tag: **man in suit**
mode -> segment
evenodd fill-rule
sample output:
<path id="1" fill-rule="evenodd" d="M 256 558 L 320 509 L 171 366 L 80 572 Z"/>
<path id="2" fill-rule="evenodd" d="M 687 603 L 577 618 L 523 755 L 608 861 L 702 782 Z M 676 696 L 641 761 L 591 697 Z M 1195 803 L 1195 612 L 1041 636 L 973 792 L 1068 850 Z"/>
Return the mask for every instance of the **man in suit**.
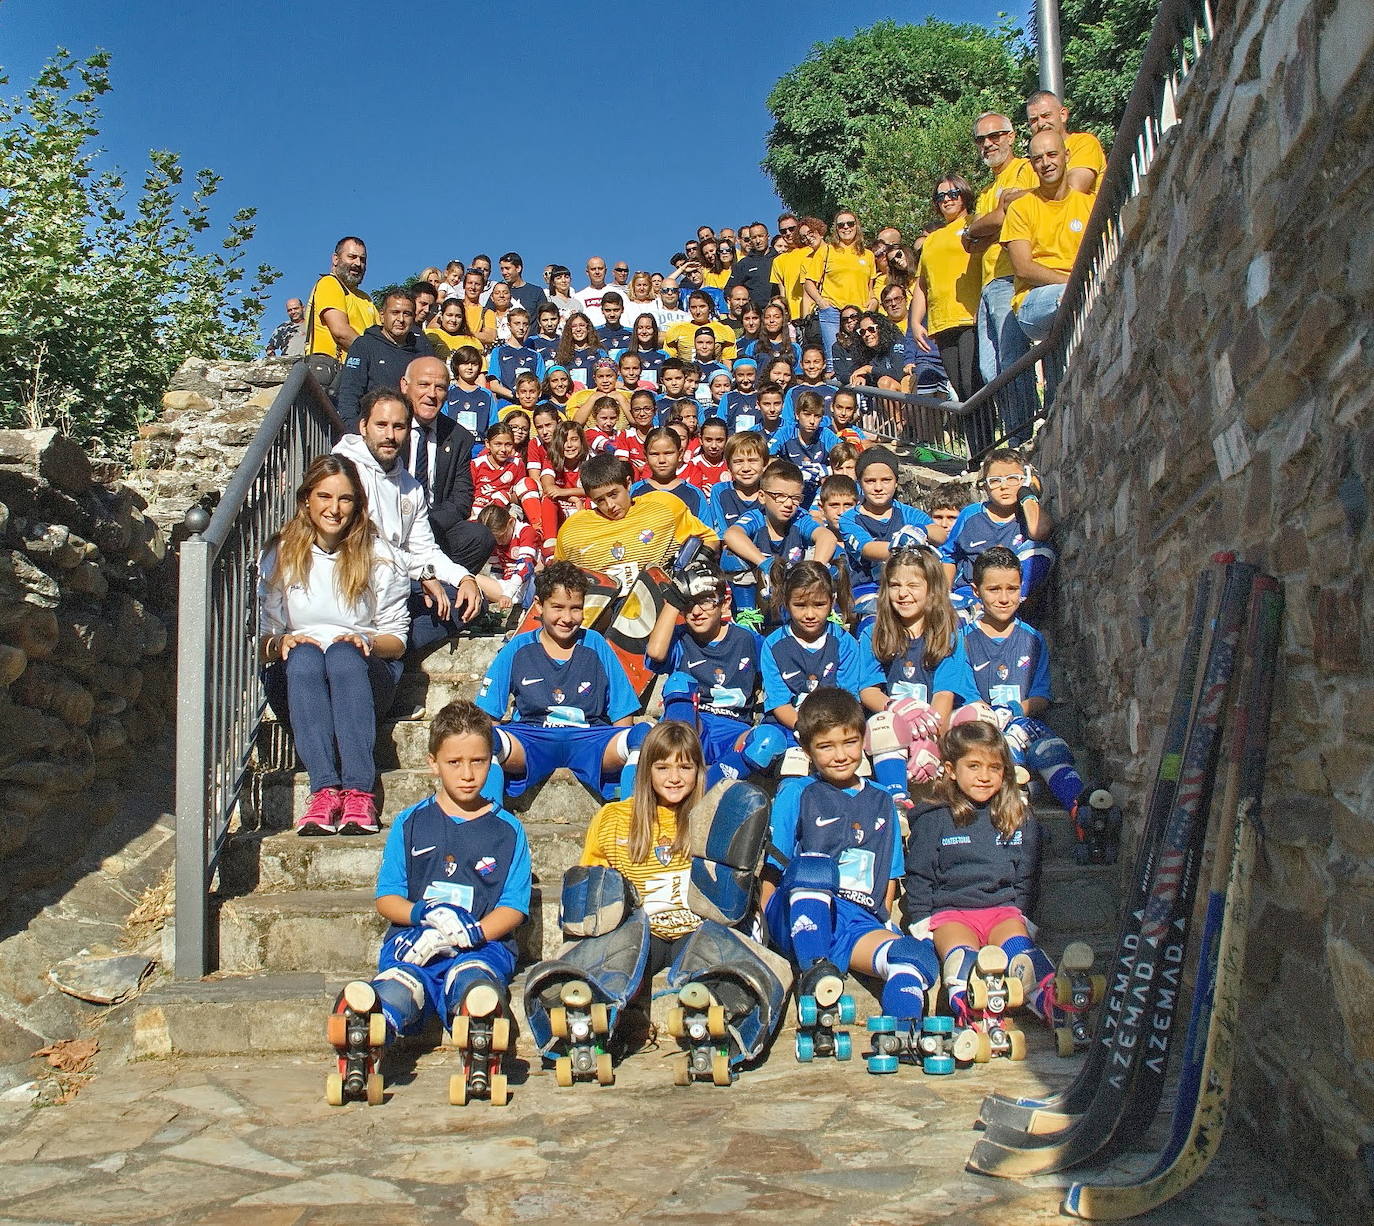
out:
<path id="1" fill-rule="evenodd" d="M 409 472 L 424 486 L 429 502 L 429 517 L 434 536 L 446 556 L 473 574 L 479 572 L 495 548 L 493 533 L 483 524 L 469 520 L 473 502 L 471 466 L 475 437 L 462 425 L 441 412 L 448 394 L 449 374 L 443 361 L 434 357 L 417 357 L 408 364 L 399 387 L 413 411 L 412 429 L 401 458 Z"/>

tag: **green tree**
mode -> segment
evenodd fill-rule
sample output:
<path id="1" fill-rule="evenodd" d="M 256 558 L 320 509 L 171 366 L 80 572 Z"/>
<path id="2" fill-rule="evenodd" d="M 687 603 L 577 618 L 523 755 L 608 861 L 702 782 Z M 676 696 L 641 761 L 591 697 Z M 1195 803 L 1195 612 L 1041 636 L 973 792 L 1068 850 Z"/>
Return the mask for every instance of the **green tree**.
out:
<path id="1" fill-rule="evenodd" d="M 1137 76 L 1143 51 L 1159 7 L 1155 0 L 1059 0 L 1065 90 L 1071 109 L 1071 127 L 1077 130 L 1092 130 L 1109 149 Z"/>
<path id="2" fill-rule="evenodd" d="M 176 153 L 152 150 L 138 190 L 130 190 L 119 170 L 98 168 L 99 97 L 110 91 L 109 56 L 101 52 L 81 61 L 60 47 L 24 95 L 0 101 L 0 421 L 9 426 L 57 425 L 98 452 L 123 453 L 139 424 L 154 415 L 170 376 L 187 356 L 247 359 L 256 356 L 265 292 L 279 274 L 260 264 L 249 282 L 245 265 L 256 210 L 240 209 L 229 221 L 226 234 L 216 245 L 206 240 L 212 225 L 209 208 L 222 180 L 210 170 L 200 170 L 188 183 Z"/>
<path id="3" fill-rule="evenodd" d="M 1017 31 L 1004 27 L 996 30 L 929 19 L 921 26 L 885 22 L 814 47 L 806 59 L 778 80 L 766 101 L 773 118 L 763 165 L 782 200 L 795 211 L 829 217 L 839 206 L 852 204 L 869 186 L 866 181 L 865 148 L 882 150 L 888 134 L 907 129 L 906 146 L 922 145 L 917 133 L 931 122 L 943 132 L 951 122 L 950 107 L 962 106 L 960 114 L 1006 105 L 1018 96 L 1024 55 Z M 910 168 L 894 164 L 883 171 L 887 177 L 908 173 Z"/>

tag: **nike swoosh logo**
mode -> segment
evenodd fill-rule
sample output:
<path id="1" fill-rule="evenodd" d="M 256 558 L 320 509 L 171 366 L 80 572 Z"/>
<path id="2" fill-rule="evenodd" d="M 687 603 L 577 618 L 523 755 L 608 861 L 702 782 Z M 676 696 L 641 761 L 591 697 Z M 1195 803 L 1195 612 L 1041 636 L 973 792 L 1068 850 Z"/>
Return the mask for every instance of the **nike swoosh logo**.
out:
<path id="1" fill-rule="evenodd" d="M 990 665 L 992 661 L 986 661 L 973 667 L 973 671 L 981 671 Z"/>
<path id="2" fill-rule="evenodd" d="M 541 682 L 543 678 L 520 678 L 520 684 L 525 685 L 535 684 Z"/>
<path id="3" fill-rule="evenodd" d="M 694 668 L 702 665 L 706 662 L 703 658 L 702 659 L 694 660 L 687 661 L 685 667 L 689 668 Z"/>
<path id="4" fill-rule="evenodd" d="M 988 543 L 986 540 L 981 540 L 970 542 L 968 547 L 971 549 L 980 547 Z"/>
<path id="5" fill-rule="evenodd" d="M 799 675 L 800 675 L 800 670 L 794 670 L 790 672 L 783 672 L 782 675 L 784 679 L 790 679 Z"/>
<path id="6" fill-rule="evenodd" d="M 412 855 L 421 855 L 436 850 L 437 845 L 433 845 L 425 848 L 413 848 L 411 852 Z"/>
<path id="7" fill-rule="evenodd" d="M 827 826 L 841 819 L 838 816 L 827 819 L 816 818 L 815 825 L 819 827 Z"/>

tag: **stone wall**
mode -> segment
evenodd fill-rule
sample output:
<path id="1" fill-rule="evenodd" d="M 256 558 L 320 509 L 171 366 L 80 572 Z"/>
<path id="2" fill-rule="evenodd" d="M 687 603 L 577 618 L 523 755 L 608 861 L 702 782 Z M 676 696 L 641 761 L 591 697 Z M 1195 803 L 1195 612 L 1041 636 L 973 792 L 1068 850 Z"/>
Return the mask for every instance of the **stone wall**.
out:
<path id="1" fill-rule="evenodd" d="M 1054 417 L 1038 440 L 1039 463 L 1050 473 L 1061 557 L 1052 641 L 1074 684 L 1069 699 L 1082 709 L 1087 740 L 1139 803 L 1153 774 L 1174 682 L 1193 578 L 1214 550 L 1231 549 L 1282 577 L 1288 616 L 1263 817 L 1268 838 L 1256 881 L 1235 1106 L 1269 1153 L 1349 1207 L 1374 1201 L 1374 814 L 1374 540 L 1367 514 L 1374 459 L 1374 231 L 1367 212 L 1374 186 L 1374 9 L 1367 0 L 1243 0 L 1219 5 L 1216 40 L 1181 102 L 1181 117 L 1132 212 L 1131 236 L 1094 314 Z"/>

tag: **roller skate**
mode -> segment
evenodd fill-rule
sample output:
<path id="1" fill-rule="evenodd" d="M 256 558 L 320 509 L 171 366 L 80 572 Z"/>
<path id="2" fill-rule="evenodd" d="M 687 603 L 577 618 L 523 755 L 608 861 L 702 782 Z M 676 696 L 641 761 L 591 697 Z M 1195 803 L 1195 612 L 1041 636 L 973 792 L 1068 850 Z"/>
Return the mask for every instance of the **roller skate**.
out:
<path id="1" fill-rule="evenodd" d="M 469 989 L 463 999 L 460 1011 L 453 1016 L 448 1038 L 451 1046 L 462 1052 L 463 1072 L 451 1075 L 449 1086 L 449 1100 L 452 1105 L 465 1105 L 471 1097 L 486 1097 L 493 1106 L 505 1106 L 509 1100 L 508 1079 L 502 1070 L 502 1056 L 511 1048 L 511 1023 L 503 1008 L 503 995 L 494 983 L 478 983 Z"/>
<path id="2" fill-rule="evenodd" d="M 820 960 L 809 967 L 797 980 L 796 1006 L 798 1030 L 795 1041 L 795 1052 L 799 1062 L 810 1062 L 818 1056 L 849 1060 L 852 1056 L 852 1038 L 848 1031 L 836 1027 L 855 1022 L 856 1008 L 853 997 L 844 993 L 844 975 L 828 960 Z"/>
<path id="3" fill-rule="evenodd" d="M 977 1037 L 966 1042 L 973 1047 L 973 1060 L 982 1063 L 999 1056 L 1018 1061 L 1026 1058 L 1026 1035 L 1014 1026 L 1007 1014 L 1010 1009 L 1020 1007 L 1024 1002 L 1024 987 L 1020 979 L 1009 974 L 1007 953 L 999 946 L 985 946 L 978 953 L 977 960 L 968 982 L 968 1002 L 975 1016 L 972 1028 Z"/>
<path id="4" fill-rule="evenodd" d="M 600 1085 L 612 1085 L 614 1081 L 612 1057 L 608 1049 L 611 1027 L 609 1006 L 605 1003 L 595 1001 L 591 987 L 582 980 L 570 980 L 562 985 L 559 995 L 561 1004 L 548 1010 L 549 1025 L 553 1036 L 566 1042 L 567 1054 L 557 1057 L 554 1068 L 556 1084 L 561 1087 L 571 1086 L 576 1080 L 595 1079 Z"/>
<path id="5" fill-rule="evenodd" d="M 710 1079 L 716 1086 L 729 1086 L 733 1080 L 729 1056 L 727 1014 L 724 1006 L 716 1001 L 707 985 L 699 980 L 684 985 L 678 992 L 678 1005 L 670 1009 L 667 1016 L 668 1033 L 685 1048 L 674 1056 L 674 1083 L 679 1086 L 691 1085 L 692 1081 Z"/>
<path id="6" fill-rule="evenodd" d="M 973 1028 L 958 1029 L 954 1017 L 935 1015 L 922 1018 L 920 1033 L 916 1040 L 916 1054 L 925 1075 L 951 1075 L 957 1068 L 966 1067 L 975 1062 L 980 1045 L 981 1032 Z"/>
<path id="7" fill-rule="evenodd" d="M 378 1067 L 387 1036 L 386 1020 L 381 1011 L 376 991 L 369 982 L 358 980 L 345 985 L 327 1021 L 327 1040 L 338 1051 L 337 1071 L 329 1075 L 326 1082 L 326 1098 L 329 1105 L 340 1106 L 350 1099 L 365 1099 L 370 1106 L 383 1102 L 384 1081 Z"/>
<path id="8" fill-rule="evenodd" d="M 1118 858 L 1122 819 L 1120 810 L 1111 792 L 1106 787 L 1087 787 L 1079 796 L 1070 813 L 1077 842 L 1072 854 L 1075 862 L 1081 864 L 1114 864 Z"/>
<path id="9" fill-rule="evenodd" d="M 903 1019 L 888 1015 L 878 1015 L 867 1018 L 866 1027 L 870 1037 L 871 1049 L 864 1057 L 868 1072 L 872 1074 L 894 1074 L 902 1063 L 914 1064 L 918 1062 L 919 1023 L 914 1019 Z"/>
<path id="10" fill-rule="evenodd" d="M 1106 976 L 1090 974 L 1094 956 L 1091 947 L 1084 942 L 1072 942 L 1063 951 L 1054 977 L 1046 986 L 1045 1011 L 1056 1039 L 1058 1054 L 1062 1057 L 1069 1057 L 1091 1045 L 1092 1035 L 1086 1019 L 1089 1009 L 1105 997 Z"/>

